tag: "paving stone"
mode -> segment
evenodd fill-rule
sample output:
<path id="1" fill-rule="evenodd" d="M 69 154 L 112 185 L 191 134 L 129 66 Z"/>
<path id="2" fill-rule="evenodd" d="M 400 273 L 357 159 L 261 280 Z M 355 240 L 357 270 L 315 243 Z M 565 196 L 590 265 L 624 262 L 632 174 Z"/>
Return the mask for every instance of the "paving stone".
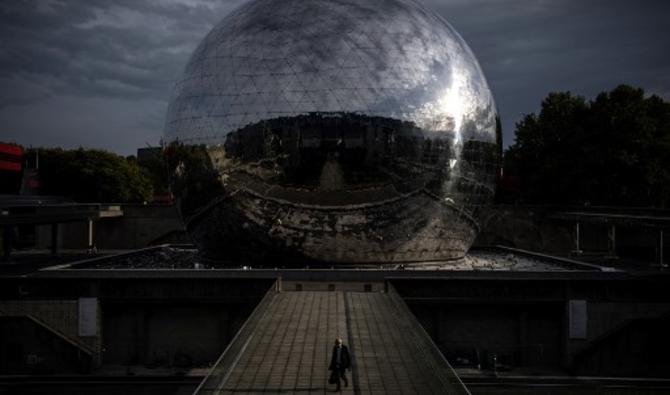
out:
<path id="1" fill-rule="evenodd" d="M 346 292 L 284 292 L 276 295 L 259 321 L 246 347 L 218 393 L 225 394 L 283 393 L 288 394 L 323 394 L 334 391 L 334 385 L 328 384 L 330 355 L 335 338 L 339 336 L 350 349 L 352 358 L 352 370 L 346 374 L 350 382 L 350 387 L 342 387 L 342 394 L 429 394 L 466 393 L 458 384 L 454 385 L 446 377 L 454 373 L 442 359 L 426 351 L 432 345 L 426 334 L 416 328 L 412 314 L 390 295 L 382 293 Z"/>

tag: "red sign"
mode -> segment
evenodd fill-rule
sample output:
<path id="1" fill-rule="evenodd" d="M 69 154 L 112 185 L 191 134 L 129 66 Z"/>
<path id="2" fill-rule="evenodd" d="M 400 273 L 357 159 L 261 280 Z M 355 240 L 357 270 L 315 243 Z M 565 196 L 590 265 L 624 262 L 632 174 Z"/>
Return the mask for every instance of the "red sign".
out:
<path id="1" fill-rule="evenodd" d="M 16 172 L 20 172 L 21 170 L 21 163 L 12 162 L 8 161 L 0 160 L 0 170 Z"/>
<path id="2" fill-rule="evenodd" d="M 22 167 L 23 156 L 23 152 L 22 148 L 14 145 L 4 144 L 0 143 L 0 170 L 16 172 L 20 172 Z"/>

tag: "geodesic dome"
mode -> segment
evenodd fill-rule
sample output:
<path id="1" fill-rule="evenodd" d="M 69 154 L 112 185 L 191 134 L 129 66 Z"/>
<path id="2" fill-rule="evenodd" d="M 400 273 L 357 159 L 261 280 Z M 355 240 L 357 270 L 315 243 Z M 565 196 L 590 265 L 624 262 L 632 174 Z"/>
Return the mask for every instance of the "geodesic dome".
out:
<path id="1" fill-rule="evenodd" d="M 304 259 L 333 262 L 356 262 L 446 260 L 464 255 L 475 237 L 479 212 L 492 199 L 500 146 L 500 134 L 494 100 L 475 57 L 460 36 L 439 16 L 411 0 L 254 0 L 238 8 L 216 25 L 194 52 L 174 90 L 167 115 L 165 139 L 180 142 L 173 148 L 173 188 L 190 233 L 205 255 L 228 260 Z"/>

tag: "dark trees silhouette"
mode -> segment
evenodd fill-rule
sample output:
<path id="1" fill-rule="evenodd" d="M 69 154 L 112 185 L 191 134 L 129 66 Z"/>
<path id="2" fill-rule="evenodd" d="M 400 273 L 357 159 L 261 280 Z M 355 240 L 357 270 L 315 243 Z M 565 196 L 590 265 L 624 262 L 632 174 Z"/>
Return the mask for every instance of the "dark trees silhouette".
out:
<path id="1" fill-rule="evenodd" d="M 152 185 L 151 180 L 139 166 L 136 161 L 105 151 L 89 149 L 64 150 L 59 148 L 39 148 L 39 166 L 40 194 L 66 196 L 78 202 L 143 202 L 151 200 L 152 194 Z M 26 153 L 26 157 L 35 157 L 34 149 L 29 149 Z"/>
<path id="2" fill-rule="evenodd" d="M 515 142 L 506 150 L 504 160 L 505 175 L 518 180 L 519 199 L 528 203 L 557 204 L 579 204 L 666 207 L 670 204 L 670 104 L 657 96 L 646 97 L 642 89 L 622 85 L 609 92 L 600 93 L 592 102 L 568 92 L 549 94 L 543 101 L 539 114 L 527 114 L 516 126 Z"/>

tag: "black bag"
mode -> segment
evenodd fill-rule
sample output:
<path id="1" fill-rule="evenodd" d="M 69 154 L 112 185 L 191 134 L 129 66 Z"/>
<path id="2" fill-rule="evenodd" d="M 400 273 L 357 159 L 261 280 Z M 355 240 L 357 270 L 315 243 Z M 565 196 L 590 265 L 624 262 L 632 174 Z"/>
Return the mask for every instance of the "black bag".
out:
<path id="1" fill-rule="evenodd" d="M 332 370 L 331 373 L 329 380 L 329 384 L 336 384 L 338 379 L 337 374 L 338 374 L 336 370 Z"/>

